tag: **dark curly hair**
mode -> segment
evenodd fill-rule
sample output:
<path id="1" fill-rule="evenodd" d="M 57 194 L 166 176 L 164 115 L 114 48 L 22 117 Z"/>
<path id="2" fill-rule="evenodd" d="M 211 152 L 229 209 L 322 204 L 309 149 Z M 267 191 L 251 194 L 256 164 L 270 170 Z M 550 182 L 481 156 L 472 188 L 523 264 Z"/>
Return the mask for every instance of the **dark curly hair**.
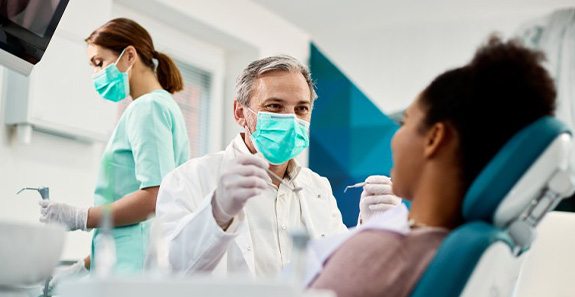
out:
<path id="1" fill-rule="evenodd" d="M 471 61 L 465 66 L 448 71 L 435 78 L 422 93 L 419 100 L 427 114 L 423 124 L 426 128 L 440 121 L 449 123 L 456 131 L 459 137 L 459 155 L 463 185 L 466 190 L 486 164 L 491 160 L 501 147 L 518 131 L 541 117 L 554 114 L 556 93 L 553 80 L 541 64 L 545 56 L 540 52 L 530 50 L 522 46 L 519 41 L 513 40 L 505 42 L 493 34 L 484 45 L 479 48 Z"/>

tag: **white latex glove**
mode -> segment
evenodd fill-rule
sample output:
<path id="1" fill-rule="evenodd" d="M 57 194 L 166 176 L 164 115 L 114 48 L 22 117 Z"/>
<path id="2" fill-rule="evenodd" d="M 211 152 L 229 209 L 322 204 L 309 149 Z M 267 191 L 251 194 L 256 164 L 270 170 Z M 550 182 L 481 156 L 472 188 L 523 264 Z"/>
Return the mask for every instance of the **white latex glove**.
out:
<path id="1" fill-rule="evenodd" d="M 87 224 L 88 208 L 80 208 L 61 203 L 54 202 L 47 200 L 42 200 L 38 203 L 41 207 L 41 213 L 40 222 L 45 223 L 58 223 L 64 225 L 69 231 L 78 230 L 87 230 L 86 225 Z"/>
<path id="2" fill-rule="evenodd" d="M 228 168 L 224 170 L 219 179 L 213 202 L 214 209 L 213 213 L 217 223 L 221 226 L 227 225 L 243 208 L 245 204 L 249 199 L 259 195 L 268 186 L 267 183 L 271 181 L 270 178 L 265 170 L 268 166 L 267 162 L 255 156 L 246 154 L 237 156 L 232 162 Z"/>
<path id="3" fill-rule="evenodd" d="M 53 276 L 49 283 L 49 290 L 52 291 L 62 280 L 70 278 L 77 278 L 88 274 L 89 271 L 85 268 L 85 264 L 83 258 L 73 264 L 62 269 L 57 270 Z"/>
<path id="4" fill-rule="evenodd" d="M 390 177 L 382 176 L 373 175 L 375 176 L 370 176 L 366 179 L 361 196 L 359 208 L 360 208 L 360 222 L 363 223 L 367 222 L 370 218 L 374 216 L 398 205 L 401 203 L 401 199 L 392 193 L 392 183 Z"/>

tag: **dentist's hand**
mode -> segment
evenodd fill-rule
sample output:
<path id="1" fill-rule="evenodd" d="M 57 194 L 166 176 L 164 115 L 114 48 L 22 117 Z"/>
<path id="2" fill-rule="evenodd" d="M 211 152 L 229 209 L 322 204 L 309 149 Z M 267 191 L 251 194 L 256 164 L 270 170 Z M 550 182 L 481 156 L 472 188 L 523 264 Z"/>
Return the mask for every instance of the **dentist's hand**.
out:
<path id="1" fill-rule="evenodd" d="M 260 194 L 268 186 L 266 182 L 270 182 L 270 178 L 265 170 L 269 165 L 263 160 L 255 156 L 246 154 L 237 156 L 226 170 L 224 170 L 219 180 L 215 195 L 212 199 L 213 214 L 216 221 L 225 231 L 234 217 L 241 211 L 248 200 Z"/>
<path id="2" fill-rule="evenodd" d="M 398 205 L 401 203 L 401 199 L 392 193 L 392 183 L 389 177 L 373 175 L 375 176 L 370 176 L 365 180 L 366 184 L 364 185 L 359 206 L 360 210 L 360 222 L 363 223 L 367 222 L 370 218 L 374 216 Z"/>
<path id="3" fill-rule="evenodd" d="M 39 220 L 43 223 L 58 223 L 64 225 L 69 231 L 78 230 L 82 230 L 87 231 L 87 226 L 88 208 L 80 208 L 61 203 L 54 202 L 47 200 L 41 200 L 39 203 L 41 207 L 41 216 Z"/>

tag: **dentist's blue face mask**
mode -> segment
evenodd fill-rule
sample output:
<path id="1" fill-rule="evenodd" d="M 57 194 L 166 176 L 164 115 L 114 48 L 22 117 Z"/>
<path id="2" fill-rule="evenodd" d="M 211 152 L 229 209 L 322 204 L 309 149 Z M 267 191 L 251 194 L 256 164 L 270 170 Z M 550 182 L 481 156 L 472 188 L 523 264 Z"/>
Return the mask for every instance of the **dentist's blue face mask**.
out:
<path id="1" fill-rule="evenodd" d="M 309 146 L 309 122 L 299 119 L 293 114 L 284 114 L 265 112 L 258 112 L 257 117 L 256 130 L 252 133 L 250 137 L 257 151 L 263 155 L 271 164 L 277 165 L 282 164 L 297 156 L 305 149 Z M 248 107 L 247 109 L 256 115 L 256 113 Z"/>
<path id="2" fill-rule="evenodd" d="M 117 64 L 125 51 L 125 48 L 114 63 L 109 65 L 94 75 L 93 80 L 94 87 L 100 96 L 107 100 L 114 102 L 119 102 L 129 96 L 129 82 L 127 73 L 132 66 L 127 69 L 126 72 L 122 72 L 117 68 Z"/>

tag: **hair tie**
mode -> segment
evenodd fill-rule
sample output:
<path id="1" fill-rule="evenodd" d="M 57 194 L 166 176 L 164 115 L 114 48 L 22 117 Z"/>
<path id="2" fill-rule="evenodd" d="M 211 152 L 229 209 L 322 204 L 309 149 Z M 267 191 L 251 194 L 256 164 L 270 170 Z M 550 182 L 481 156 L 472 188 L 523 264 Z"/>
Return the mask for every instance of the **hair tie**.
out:
<path id="1" fill-rule="evenodd" d="M 154 59 L 158 59 L 159 55 L 159 54 L 160 53 L 155 50 L 152 51 L 152 56 Z"/>

